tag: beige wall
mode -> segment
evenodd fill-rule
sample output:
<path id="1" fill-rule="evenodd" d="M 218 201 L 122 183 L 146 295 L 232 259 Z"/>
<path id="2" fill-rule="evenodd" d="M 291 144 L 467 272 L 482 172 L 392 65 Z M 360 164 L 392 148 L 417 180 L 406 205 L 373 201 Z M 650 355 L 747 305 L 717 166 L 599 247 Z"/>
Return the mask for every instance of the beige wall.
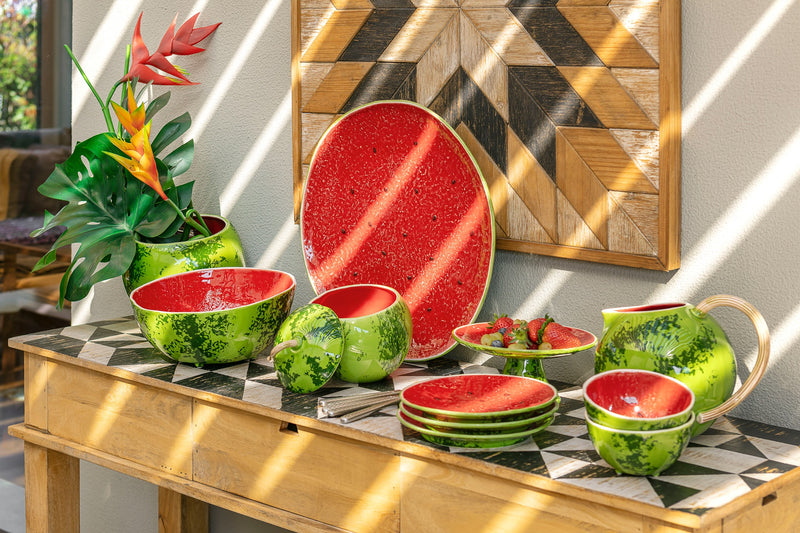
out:
<path id="1" fill-rule="evenodd" d="M 758 389 L 732 414 L 800 429 L 800 411 L 796 394 L 800 373 L 795 343 L 800 335 L 800 283 L 796 280 L 800 256 L 798 171 L 800 167 L 800 65 L 799 2 L 792 0 L 687 0 L 683 7 L 683 100 L 684 104 L 682 268 L 674 273 L 663 273 L 498 251 L 490 290 L 481 317 L 500 311 L 527 317 L 547 312 L 568 323 L 601 333 L 603 308 L 667 300 L 696 303 L 711 294 L 728 293 L 744 297 L 761 310 L 772 330 L 773 359 Z M 278 268 L 294 273 L 299 282 L 295 300 L 299 306 L 313 296 L 301 259 L 298 229 L 291 222 L 291 141 L 289 95 L 290 1 L 286 0 L 169 2 L 139 1 L 74 0 L 73 40 L 77 54 L 110 59 L 98 84 L 103 94 L 121 71 L 121 52 L 140 10 L 145 10 L 144 33 L 148 43 L 157 43 L 166 24 L 177 11 L 180 21 L 200 9 L 200 24 L 223 21 L 204 55 L 182 61 L 201 85 L 175 90 L 169 107 L 176 115 L 188 108 L 195 121 L 196 156 L 191 174 L 196 180 L 196 202 L 203 211 L 227 215 L 240 231 L 250 265 Z M 155 488 L 86 464 L 82 470 L 83 532 L 154 531 Z M 119 282 L 99 287 L 94 297 L 73 307 L 75 323 L 131 313 Z M 752 329 L 735 311 L 714 311 L 737 350 L 744 376 L 754 360 L 755 341 Z M 74 140 L 96 133 L 103 124 L 93 101 L 80 105 L 82 85 L 73 81 Z M 584 354 L 546 363 L 549 377 L 576 382 L 592 373 L 592 354 Z M 211 529 L 216 532 L 261 531 L 254 522 L 214 510 Z M 455 350 L 451 357 L 473 357 L 470 352 Z M 96 65 L 85 64 L 95 74 Z"/>

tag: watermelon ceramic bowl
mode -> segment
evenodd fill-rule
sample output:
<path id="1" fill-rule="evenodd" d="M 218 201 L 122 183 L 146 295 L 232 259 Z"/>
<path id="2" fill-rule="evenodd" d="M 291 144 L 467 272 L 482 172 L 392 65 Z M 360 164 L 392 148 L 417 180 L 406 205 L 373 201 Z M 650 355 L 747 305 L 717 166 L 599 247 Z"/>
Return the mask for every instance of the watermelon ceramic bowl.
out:
<path id="1" fill-rule="evenodd" d="M 401 365 L 410 348 L 412 333 L 411 315 L 407 304 L 398 291 L 390 287 L 371 284 L 359 284 L 332 289 L 318 296 L 307 305 L 295 310 L 280 327 L 270 358 L 274 359 L 277 373 L 282 385 L 293 392 L 303 393 L 312 392 L 323 386 L 334 374 L 344 381 L 355 383 L 375 382 L 384 379 Z"/>
<path id="2" fill-rule="evenodd" d="M 641 476 L 659 474 L 674 464 L 688 445 L 691 437 L 695 418 L 694 412 L 690 412 L 690 416 L 687 422 L 675 427 L 657 430 L 645 431 L 622 430 L 605 426 L 586 418 L 588 433 L 593 445 L 602 458 L 618 473 Z"/>
<path id="3" fill-rule="evenodd" d="M 286 319 L 292 304 L 296 281 L 291 274 L 274 270 L 238 267 L 226 267 L 196 270 L 163 277 L 142 285 L 131 292 L 130 297 L 136 319 L 142 332 L 151 344 L 171 360 L 197 365 L 232 363 L 254 358 L 272 343 L 279 326 Z"/>
<path id="4" fill-rule="evenodd" d="M 691 416 L 695 403 L 695 395 L 689 387 L 676 379 L 652 371 L 633 369 L 621 369 L 602 372 L 586 380 L 583 386 L 583 393 L 586 416 L 593 421 L 610 428 L 626 430 L 654 430 L 670 428 L 685 424 Z"/>

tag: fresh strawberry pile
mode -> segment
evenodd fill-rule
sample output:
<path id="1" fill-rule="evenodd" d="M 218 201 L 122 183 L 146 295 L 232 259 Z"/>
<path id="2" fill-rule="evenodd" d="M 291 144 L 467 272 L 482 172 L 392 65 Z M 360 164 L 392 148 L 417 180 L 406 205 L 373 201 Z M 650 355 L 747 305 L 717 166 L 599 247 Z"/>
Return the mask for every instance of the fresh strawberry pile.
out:
<path id="1" fill-rule="evenodd" d="M 494 320 L 488 324 L 487 331 L 481 338 L 481 345 L 505 348 L 530 350 L 543 350 L 576 348 L 582 345 L 581 340 L 566 327 L 558 323 L 548 315 L 528 321 L 510 318 L 504 314 L 500 316 L 495 315 Z"/>

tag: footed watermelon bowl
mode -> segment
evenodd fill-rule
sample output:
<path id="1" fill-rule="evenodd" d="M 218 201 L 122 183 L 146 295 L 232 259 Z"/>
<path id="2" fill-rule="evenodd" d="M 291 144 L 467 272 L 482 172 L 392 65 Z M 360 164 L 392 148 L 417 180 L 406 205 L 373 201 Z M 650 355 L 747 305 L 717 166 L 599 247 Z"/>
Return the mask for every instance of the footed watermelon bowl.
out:
<path id="1" fill-rule="evenodd" d="M 296 281 L 292 275 L 281 271 L 240 267 L 225 267 L 197 270 L 175 274 L 154 280 L 133 290 L 130 297 L 136 319 L 143 333 L 150 343 L 171 360 L 203 366 L 207 364 L 231 363 L 253 358 L 272 343 L 279 326 L 286 319 L 292 304 Z"/>

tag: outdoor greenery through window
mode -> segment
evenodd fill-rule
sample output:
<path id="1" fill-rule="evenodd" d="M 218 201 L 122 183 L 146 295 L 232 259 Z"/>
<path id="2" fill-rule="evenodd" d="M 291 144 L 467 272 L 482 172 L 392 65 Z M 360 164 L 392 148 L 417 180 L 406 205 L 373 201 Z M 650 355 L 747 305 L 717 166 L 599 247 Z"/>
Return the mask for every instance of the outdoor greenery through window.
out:
<path id="1" fill-rule="evenodd" d="M 39 0 L 0 0 L 2 8 L 2 17 L 0 31 L 0 131 L 23 130 L 37 129 L 38 69 Z"/>

